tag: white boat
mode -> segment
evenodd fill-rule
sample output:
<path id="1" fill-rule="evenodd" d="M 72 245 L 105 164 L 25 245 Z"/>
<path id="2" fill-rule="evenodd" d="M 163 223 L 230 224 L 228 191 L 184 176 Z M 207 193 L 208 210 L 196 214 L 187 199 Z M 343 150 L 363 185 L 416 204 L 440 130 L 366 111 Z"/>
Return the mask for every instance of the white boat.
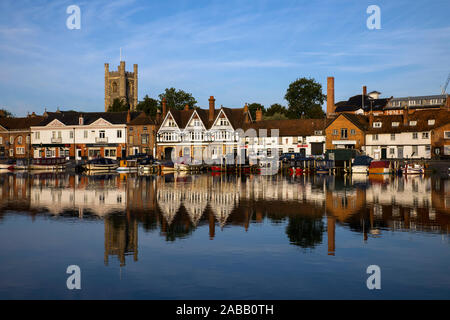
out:
<path id="1" fill-rule="evenodd" d="M 371 157 L 367 156 L 357 156 L 353 161 L 351 171 L 352 174 L 368 174 L 369 172 L 369 166 L 373 159 Z"/>
<path id="2" fill-rule="evenodd" d="M 423 174 L 424 172 L 424 168 L 422 165 L 418 164 L 410 164 L 406 163 L 404 167 L 401 168 L 403 174 L 409 174 L 407 175 L 414 174 Z"/>
<path id="3" fill-rule="evenodd" d="M 356 166 L 352 166 L 352 174 L 368 174 L 369 166 L 365 165 L 354 165 Z"/>
<path id="4" fill-rule="evenodd" d="M 174 169 L 177 171 L 189 171 L 190 169 L 188 165 L 186 164 L 175 163 L 174 165 Z"/>

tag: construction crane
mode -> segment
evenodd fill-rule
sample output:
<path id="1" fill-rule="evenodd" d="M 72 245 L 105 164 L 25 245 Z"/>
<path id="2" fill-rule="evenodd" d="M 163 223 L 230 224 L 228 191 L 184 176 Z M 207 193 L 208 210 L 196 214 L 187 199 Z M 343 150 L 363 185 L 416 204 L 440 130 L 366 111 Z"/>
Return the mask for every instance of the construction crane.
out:
<path id="1" fill-rule="evenodd" d="M 446 82 L 442 88 L 442 95 L 445 95 L 446 94 L 446 90 L 448 85 L 450 81 L 450 72 L 448 76 L 448 77 L 446 81 Z"/>

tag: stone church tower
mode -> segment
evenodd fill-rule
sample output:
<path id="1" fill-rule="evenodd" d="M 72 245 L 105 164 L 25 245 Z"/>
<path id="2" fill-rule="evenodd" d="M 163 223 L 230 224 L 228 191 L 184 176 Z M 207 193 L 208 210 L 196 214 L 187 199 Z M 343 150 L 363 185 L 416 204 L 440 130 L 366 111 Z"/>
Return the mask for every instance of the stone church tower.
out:
<path id="1" fill-rule="evenodd" d="M 127 72 L 125 69 L 125 62 L 120 60 L 120 64 L 117 71 L 109 71 L 109 64 L 105 62 L 105 113 L 113 102 L 115 98 L 119 98 L 128 103 L 132 111 L 135 110 L 138 100 L 138 65 L 134 64 L 134 72 Z"/>

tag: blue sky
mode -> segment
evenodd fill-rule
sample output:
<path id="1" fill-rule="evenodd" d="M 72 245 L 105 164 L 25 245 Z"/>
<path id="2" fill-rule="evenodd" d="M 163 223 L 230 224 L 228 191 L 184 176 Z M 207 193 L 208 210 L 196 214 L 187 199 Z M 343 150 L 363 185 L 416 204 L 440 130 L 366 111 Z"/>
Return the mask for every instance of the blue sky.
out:
<path id="1" fill-rule="evenodd" d="M 139 64 L 139 100 L 146 94 L 155 98 L 168 87 L 175 87 L 192 93 L 201 106 L 208 106 L 208 96 L 215 95 L 217 105 L 240 107 L 247 102 L 259 102 L 267 107 L 274 103 L 288 104 L 283 97 L 290 82 L 300 77 L 313 77 L 322 84 L 326 92 L 326 76 L 335 76 L 336 102 L 361 92 L 362 85 L 367 85 L 369 91 L 378 90 L 385 96 L 401 96 L 438 94 L 450 70 L 450 4 L 449 0 L 435 1 L 363 1 L 292 1 L 288 0 L 268 1 L 209 1 L 199 0 L 183 1 L 95 0 L 85 1 L 1 0 L 0 5 L 0 105 L 19 116 L 35 111 L 75 109 L 85 111 L 104 111 L 104 62 L 110 63 L 110 70 L 119 64 L 119 48 L 123 47 L 123 56 L 130 72 L 134 63 Z M 366 27 L 367 7 L 374 4 L 381 8 L 381 30 L 370 30 Z M 73 3 L 81 8 L 81 30 L 68 30 L 66 8 Z"/>

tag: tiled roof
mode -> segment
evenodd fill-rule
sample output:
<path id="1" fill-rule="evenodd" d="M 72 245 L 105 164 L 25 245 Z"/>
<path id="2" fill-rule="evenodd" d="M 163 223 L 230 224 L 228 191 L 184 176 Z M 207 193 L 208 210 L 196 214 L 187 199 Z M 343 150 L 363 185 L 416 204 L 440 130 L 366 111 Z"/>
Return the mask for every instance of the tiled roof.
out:
<path id="1" fill-rule="evenodd" d="M 140 113 L 142 114 L 140 114 L 128 123 L 126 124 L 131 125 L 155 125 L 156 123 L 154 119 L 147 115 L 143 112 Z"/>
<path id="2" fill-rule="evenodd" d="M 357 95 L 352 97 L 347 101 L 341 101 L 335 104 L 336 108 L 335 107 L 335 112 L 343 112 L 356 111 L 363 108 L 365 112 L 366 111 L 370 111 L 372 108 L 372 111 L 381 110 L 387 105 L 389 99 L 385 98 L 379 99 L 373 99 L 367 95 L 364 96 L 364 108 L 363 105 L 363 95 Z"/>
<path id="3" fill-rule="evenodd" d="M 44 117 L 40 116 L 28 116 L 30 117 L 16 118 L 14 117 L 0 118 L 0 126 L 1 126 L 8 130 L 15 130 L 28 129 L 32 126 L 35 126 L 40 124 L 44 119 Z"/>
<path id="4" fill-rule="evenodd" d="M 416 111 L 408 115 L 406 123 L 404 123 L 404 115 L 374 116 L 373 118 L 373 122 L 381 122 L 381 128 L 374 128 L 373 125 L 368 127 L 366 132 L 371 134 L 380 133 L 418 132 L 422 132 L 437 128 L 443 125 L 450 123 L 450 112 L 445 109 L 441 109 L 437 110 L 426 110 Z M 428 120 L 436 120 L 433 125 L 428 125 Z M 410 125 L 410 121 L 415 121 L 418 123 L 413 126 Z M 398 126 L 392 126 L 392 122 L 399 122 Z"/>

